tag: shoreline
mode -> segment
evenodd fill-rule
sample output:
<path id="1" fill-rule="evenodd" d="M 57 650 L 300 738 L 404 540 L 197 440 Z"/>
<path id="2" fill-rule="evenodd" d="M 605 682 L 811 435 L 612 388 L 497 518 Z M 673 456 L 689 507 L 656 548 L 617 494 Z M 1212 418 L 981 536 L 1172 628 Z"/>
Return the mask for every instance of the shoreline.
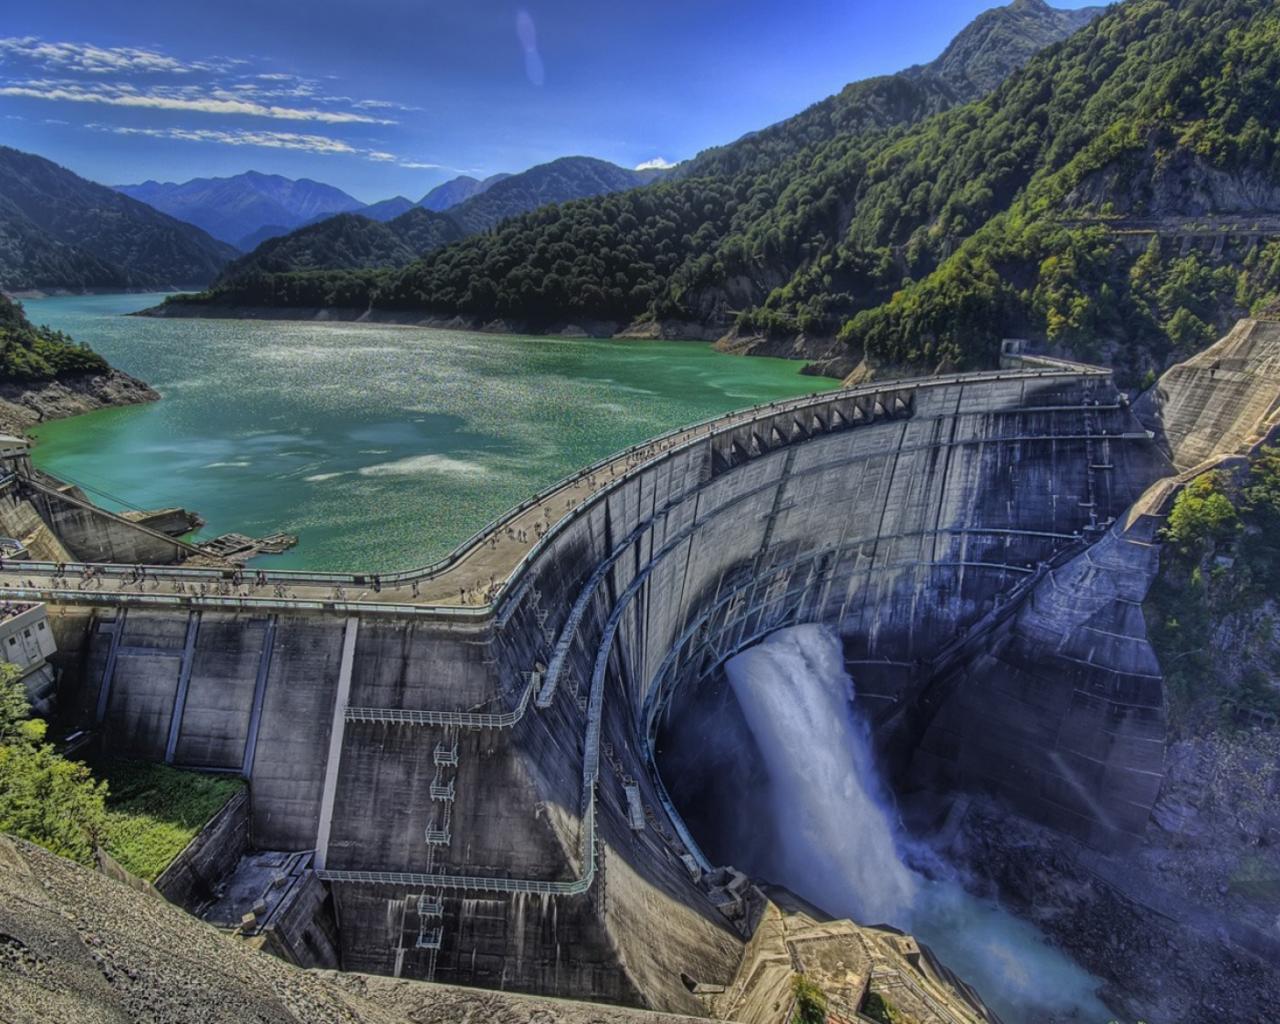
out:
<path id="1" fill-rule="evenodd" d="M 123 287 L 80 288 L 27 288 L 8 290 L 2 290 L 2 294 L 12 300 L 19 302 L 29 299 L 39 299 L 63 297 L 98 295 L 102 296 L 157 293 L 178 294 L 200 289 L 206 286 L 189 284 L 185 285 L 171 284 L 166 285 Z"/>
<path id="2" fill-rule="evenodd" d="M 688 341 L 711 342 L 718 351 L 736 355 L 781 358 L 804 362 L 802 375 L 844 379 L 857 367 L 859 360 L 837 339 L 805 337 L 771 338 L 754 335 L 739 335 L 735 329 L 714 328 L 692 321 L 664 321 L 625 324 L 616 320 L 581 319 L 556 321 L 537 329 L 525 321 L 498 318 L 487 320 L 473 317 L 351 307 L 298 307 L 227 305 L 208 303 L 166 303 L 125 315 L 158 319 L 205 319 L 364 324 L 461 331 L 476 333 L 571 339 Z"/>
<path id="3" fill-rule="evenodd" d="M 30 428 L 54 420 L 64 419 L 103 409 L 145 404 L 159 400 L 162 396 L 149 385 L 114 367 L 104 373 L 75 374 L 44 381 L 0 383 L 0 431 L 24 436 Z"/>

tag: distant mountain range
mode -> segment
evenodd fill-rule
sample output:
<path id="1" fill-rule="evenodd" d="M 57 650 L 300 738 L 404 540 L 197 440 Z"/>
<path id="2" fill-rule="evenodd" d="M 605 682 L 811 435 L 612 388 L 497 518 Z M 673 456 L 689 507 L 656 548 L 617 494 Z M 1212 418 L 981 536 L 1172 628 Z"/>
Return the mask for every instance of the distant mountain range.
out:
<path id="1" fill-rule="evenodd" d="M 482 181 L 463 176 L 435 188 L 416 206 L 401 196 L 343 215 L 315 221 L 278 238 L 272 238 L 226 268 L 224 279 L 290 271 L 351 270 L 404 265 L 448 243 L 493 227 L 505 219 L 550 204 L 614 193 L 650 183 L 666 172 L 630 170 L 590 157 L 565 157 L 514 175 L 496 175 Z M 468 196 L 437 212 L 429 204 L 441 205 L 459 196 Z M 435 220 L 406 215 L 410 212 L 430 214 Z M 376 220 L 387 221 L 384 230 L 377 230 Z"/>
<path id="2" fill-rule="evenodd" d="M 200 178 L 179 184 L 148 181 L 138 185 L 115 186 L 120 191 L 201 228 L 245 252 L 252 252 L 265 241 L 314 224 L 340 213 L 355 213 L 375 221 L 389 222 L 417 206 L 436 213 L 450 212 L 465 234 L 483 230 L 508 217 L 546 204 L 618 191 L 650 182 L 663 171 L 632 171 L 602 160 L 584 157 L 567 157 L 515 174 L 497 174 L 481 180 L 463 174 L 430 190 L 417 204 L 402 195 L 367 205 L 335 187 L 307 179 L 294 180 L 252 171 L 226 178 Z M 318 252 L 302 254 L 296 245 L 285 250 L 301 254 L 300 268 L 327 265 L 334 267 L 356 266 L 337 257 L 326 265 Z M 317 245 L 328 235 L 310 232 L 305 237 Z"/>
<path id="3" fill-rule="evenodd" d="M 619 192 L 651 183 L 668 173 L 660 170 L 635 171 L 591 157 L 573 156 L 558 159 L 496 181 L 490 178 L 476 195 L 446 209 L 468 235 L 496 226 L 504 219 L 547 205 Z"/>
<path id="4" fill-rule="evenodd" d="M 337 188 L 313 181 L 250 172 L 232 177 L 119 186 L 118 198 L 140 199 L 250 253 L 233 262 L 218 280 L 223 292 L 234 293 L 233 282 L 254 283 L 240 291 L 261 295 L 266 274 L 398 268 L 460 239 L 480 235 L 549 204 L 596 200 L 664 180 L 674 184 L 705 177 L 757 176 L 768 190 L 744 185 L 730 205 L 686 202 L 681 193 L 655 192 L 674 207 L 645 208 L 645 217 L 679 226 L 676 234 L 638 264 L 632 256 L 629 274 L 645 263 L 644 282 L 621 302 L 591 303 L 623 319 L 642 314 L 661 289 L 675 288 L 694 319 L 722 319 L 723 308 L 749 308 L 761 301 L 777 273 L 783 281 L 792 270 L 781 266 L 764 276 L 745 267 L 722 286 L 703 287 L 707 269 L 729 265 L 719 257 L 696 270 L 687 286 L 668 276 L 689 261 L 712 260 L 708 247 L 726 228 L 716 220 L 732 208 L 737 223 L 789 181 L 813 178 L 801 155 L 835 141 L 906 126 L 982 95 L 1044 46 L 1064 38 L 1096 15 L 1097 9 L 1059 12 L 1040 0 L 1018 0 L 978 16 L 932 64 L 855 84 L 786 121 L 703 153 L 670 171 L 634 171 L 590 157 L 565 157 L 515 174 L 479 179 L 464 175 L 433 188 L 416 204 L 401 195 L 368 206 Z M 36 261 L 46 268 L 38 275 L 55 287 L 102 287 L 155 283 L 148 252 L 125 268 L 114 256 L 116 239 L 105 238 L 70 252 L 29 243 L 30 227 L 10 217 L 8 254 L 0 247 L 0 265 Z M 204 239 L 203 263 L 187 272 L 182 258 L 158 261 L 157 269 L 196 282 L 209 279 L 211 266 L 226 265 L 233 253 L 201 231 L 185 236 L 190 245 Z M 425 280 L 408 287 L 407 294 L 434 308 L 456 308 L 452 291 Z M 464 294 L 505 299 L 506 281 L 486 281 Z M 542 316 L 551 299 L 524 310 L 533 320 Z M 313 297 L 292 285 L 288 293 L 303 305 Z M 556 285 L 560 278 L 545 267 L 538 280 Z M 599 283 L 575 291 L 578 297 L 595 296 Z M 619 259 L 635 244 L 620 237 Z M 816 193 L 802 204 L 807 210 L 821 197 Z M 25 272 L 0 281 L 33 279 Z M 444 220 L 412 215 L 418 210 Z M 157 250 L 178 244 L 171 238 Z"/>
<path id="5" fill-rule="evenodd" d="M 511 175 L 506 173 L 499 173 L 480 180 L 467 175 L 462 175 L 434 187 L 420 200 L 418 205 L 436 212 L 442 212 L 486 190 Z"/>
<path id="6" fill-rule="evenodd" d="M 194 226 L 107 187 L 86 180 L 44 158 L 0 146 L 0 289 L 7 291 L 147 288 L 152 290 L 209 283 L 235 254 L 234 249 Z"/>
<path id="7" fill-rule="evenodd" d="M 365 204 L 335 187 L 308 179 L 293 180 L 280 176 L 250 171 L 228 178 L 198 178 L 182 183 L 147 181 L 140 184 L 115 186 L 117 190 L 174 217 L 200 227 L 216 238 L 242 249 L 255 245 L 270 234 L 281 234 L 325 216 L 362 209 Z"/>
<path id="8" fill-rule="evenodd" d="M 359 209 L 359 214 L 376 221 L 389 221 L 415 208 L 415 203 L 403 196 L 395 196 L 395 197 L 364 206 Z"/>
<path id="9" fill-rule="evenodd" d="M 441 253 L 431 253 L 399 275 L 365 276 L 369 290 L 357 305 L 379 304 L 480 318 L 510 317 L 536 329 L 565 316 L 623 324 L 648 316 L 678 319 L 689 329 L 724 334 L 729 310 L 753 309 L 809 260 L 793 226 L 820 213 L 832 221 L 815 236 L 828 247 L 855 206 L 831 198 L 863 173 L 855 162 L 843 167 L 840 157 L 887 132 L 900 131 L 951 108 L 976 100 L 1046 47 L 1064 39 L 1097 16 L 1101 8 L 1062 12 L 1039 0 L 1018 0 L 980 15 L 930 64 L 852 84 L 791 118 L 702 153 L 667 172 L 638 172 L 582 157 L 560 159 L 503 180 L 446 211 L 471 238 Z M 266 280 L 251 256 L 221 277 L 214 290 L 230 305 L 274 306 L 273 287 L 287 292 L 286 305 L 316 307 L 331 290 L 314 276 L 306 282 Z M 300 268 L 349 270 L 338 255 L 299 250 Z M 555 219 L 527 211 L 572 198 L 580 201 Z M 832 275 L 832 267 L 805 269 L 819 281 Z M 558 272 L 572 262 L 581 266 L 568 281 Z M 581 229 L 570 244 L 577 259 L 569 260 L 562 244 Z M 627 191 L 660 179 L 663 183 L 637 194 Z"/>

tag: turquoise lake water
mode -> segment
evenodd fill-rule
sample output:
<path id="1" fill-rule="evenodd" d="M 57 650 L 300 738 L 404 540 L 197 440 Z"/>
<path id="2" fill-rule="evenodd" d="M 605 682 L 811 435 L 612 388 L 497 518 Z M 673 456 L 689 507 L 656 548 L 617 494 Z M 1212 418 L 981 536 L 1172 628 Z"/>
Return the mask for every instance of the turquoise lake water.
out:
<path id="1" fill-rule="evenodd" d="M 185 506 L 206 517 L 203 538 L 234 530 L 257 537 L 281 530 L 299 535 L 298 548 L 260 563 L 283 568 L 390 570 L 433 562 L 501 512 L 585 464 L 665 430 L 739 407 L 833 387 L 834 381 L 801 375 L 799 362 L 723 355 L 704 343 L 545 339 L 368 325 L 137 318 L 122 315 L 158 303 L 161 294 L 53 297 L 24 302 L 30 319 L 65 331 L 160 391 L 164 400 L 150 405 L 101 411 L 40 426 L 35 461 L 49 472 L 80 484 L 107 508 Z"/>

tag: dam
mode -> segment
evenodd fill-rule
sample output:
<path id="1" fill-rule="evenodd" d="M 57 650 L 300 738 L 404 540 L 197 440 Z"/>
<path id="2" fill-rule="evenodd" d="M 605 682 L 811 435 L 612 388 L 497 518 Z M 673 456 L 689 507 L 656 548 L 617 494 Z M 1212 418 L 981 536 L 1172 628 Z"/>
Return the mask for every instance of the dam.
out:
<path id="1" fill-rule="evenodd" d="M 191 870 L 190 890 L 212 889 L 246 849 L 296 854 L 297 889 L 276 941 L 296 963 L 705 1014 L 701 993 L 730 986 L 749 946 L 742 884 L 701 852 L 668 796 L 653 756 L 658 731 L 733 656 L 783 626 L 820 622 L 834 631 L 893 782 L 940 791 L 993 790 L 1025 814 L 1103 850 L 1123 850 L 1142 832 L 1162 781 L 1165 729 L 1162 681 L 1139 611 L 1154 562 L 1158 509 L 1131 511 L 1147 489 L 1175 469 L 1104 370 L 1046 366 L 878 383 L 754 408 L 673 432 L 590 467 L 521 505 L 436 565 L 395 574 L 258 572 L 180 565 L 5 563 L 2 578 L 12 596 L 46 602 L 62 656 L 61 713 L 113 753 L 244 776 L 250 786 L 238 843 Z"/>

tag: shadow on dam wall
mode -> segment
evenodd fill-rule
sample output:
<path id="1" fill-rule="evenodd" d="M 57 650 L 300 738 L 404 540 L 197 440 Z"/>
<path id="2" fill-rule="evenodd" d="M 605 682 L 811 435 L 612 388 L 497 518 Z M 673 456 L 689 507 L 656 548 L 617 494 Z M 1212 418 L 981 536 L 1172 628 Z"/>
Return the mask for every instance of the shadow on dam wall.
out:
<path id="1" fill-rule="evenodd" d="M 489 615 L 302 614 L 283 603 L 254 611 L 62 608 L 61 636 L 84 635 L 77 686 L 62 697 L 109 751 L 242 774 L 250 780 L 252 844 L 261 849 L 314 850 L 317 874 L 330 888 L 343 968 L 701 1013 L 704 1008 L 680 977 L 726 985 L 743 954 L 742 909 L 710 874 L 652 770 L 656 730 L 735 653 L 783 625 L 820 621 L 837 630 L 862 699 L 903 751 L 928 748 L 929 763 L 905 762 L 940 786 L 1005 785 L 1038 813 L 1100 844 L 1117 840 L 1118 800 L 1139 808 L 1142 791 L 1113 792 L 1163 735 L 1163 712 L 1126 717 L 1120 694 L 1100 692 L 1089 708 L 1073 710 L 1079 676 L 1046 683 L 1055 693 L 1036 699 L 1028 682 L 1017 706 L 997 687 L 980 691 L 1001 707 L 985 727 L 1002 763 L 975 765 L 963 749 L 982 702 L 954 702 L 990 677 L 978 660 L 990 632 L 1016 629 L 1029 645 L 1060 628 L 1068 646 L 1086 624 L 1054 620 L 1046 587 L 1068 584 L 1077 563 L 1148 486 L 1171 469 L 1104 373 L 1045 371 L 961 376 L 881 385 L 821 397 L 799 408 L 773 409 L 669 450 L 590 498 L 562 523 Z M 1101 720 L 1117 741 L 1099 756 L 1102 770 L 1052 770 L 1033 738 L 1076 712 L 1080 729 Z M 1034 595 L 1043 614 L 1035 621 L 1012 614 Z"/>

